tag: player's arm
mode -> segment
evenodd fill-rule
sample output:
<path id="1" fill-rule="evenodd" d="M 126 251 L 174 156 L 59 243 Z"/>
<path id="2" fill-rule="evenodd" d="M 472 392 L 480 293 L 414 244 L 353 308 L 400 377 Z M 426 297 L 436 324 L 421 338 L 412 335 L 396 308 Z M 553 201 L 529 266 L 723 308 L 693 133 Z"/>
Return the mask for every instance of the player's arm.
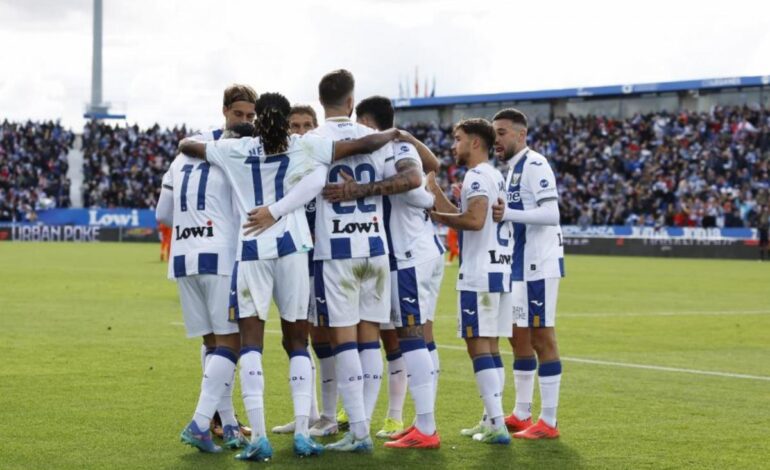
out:
<path id="1" fill-rule="evenodd" d="M 460 212 L 458 208 L 451 203 L 451 202 L 435 180 L 435 173 L 430 172 L 427 177 L 427 189 L 434 195 L 435 201 L 435 208 L 436 212 L 457 214 Z"/>
<path id="2" fill-rule="evenodd" d="M 257 235 L 271 226 L 280 218 L 304 206 L 319 194 L 325 183 L 328 169 L 323 165 L 317 165 L 313 171 L 301 178 L 293 188 L 286 193 L 284 197 L 269 206 L 263 206 L 249 211 L 248 222 L 243 225 L 245 235 Z"/>
<path id="3" fill-rule="evenodd" d="M 192 138 L 188 137 L 183 139 L 179 143 L 178 148 L 179 152 L 193 158 L 201 159 L 206 160 L 206 143 L 198 141 Z"/>
<path id="4" fill-rule="evenodd" d="M 403 196 L 405 201 L 409 205 L 422 209 L 430 209 L 434 207 L 435 203 L 435 197 L 433 193 L 428 191 L 427 188 L 419 187 L 406 192 Z"/>
<path id="5" fill-rule="evenodd" d="M 173 192 L 171 187 L 164 184 L 161 191 L 156 207 L 155 215 L 157 222 L 169 226 L 173 225 Z"/>
<path id="6" fill-rule="evenodd" d="M 359 154 L 366 154 L 374 152 L 389 142 L 400 137 L 403 134 L 397 129 L 393 128 L 382 132 L 374 133 L 364 137 L 352 140 L 342 141 L 335 142 L 332 161 L 334 161 L 351 156 Z"/>
<path id="7" fill-rule="evenodd" d="M 488 197 L 483 195 L 479 195 L 468 199 L 468 207 L 463 213 L 452 213 L 432 212 L 431 216 L 434 221 L 448 226 L 457 230 L 479 231 L 483 228 L 487 216 L 488 204 Z"/>
<path id="8" fill-rule="evenodd" d="M 422 142 L 415 137 L 409 132 L 401 130 L 401 134 L 398 139 L 407 142 L 413 145 L 416 149 L 422 163 L 423 168 L 425 172 L 438 171 L 440 167 L 440 161 L 430 149 Z"/>
<path id="9" fill-rule="evenodd" d="M 496 222 L 507 221 L 518 223 L 535 225 L 554 226 L 559 225 L 560 217 L 557 198 L 550 198 L 540 202 L 537 208 L 526 210 L 520 210 L 508 208 L 503 200 L 499 199 L 493 206 L 493 218 Z"/>
<path id="10" fill-rule="evenodd" d="M 324 187 L 322 194 L 324 198 L 331 202 L 349 201 L 364 197 L 396 194 L 405 192 L 419 187 L 422 182 L 422 172 L 416 161 L 406 158 L 396 162 L 396 174 L 382 180 L 365 184 L 358 184 L 353 176 L 345 173 L 340 173 L 344 183 L 328 184 Z"/>

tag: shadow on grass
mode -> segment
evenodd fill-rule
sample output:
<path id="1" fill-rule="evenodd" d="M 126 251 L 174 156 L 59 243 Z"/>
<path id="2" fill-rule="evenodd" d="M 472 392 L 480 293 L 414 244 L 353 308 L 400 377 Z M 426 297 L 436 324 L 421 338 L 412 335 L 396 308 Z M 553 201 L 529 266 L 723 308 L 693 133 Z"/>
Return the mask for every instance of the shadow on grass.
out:
<path id="1" fill-rule="evenodd" d="M 546 468 L 581 469 L 585 467 L 580 456 L 568 445 L 559 440 L 543 441 L 524 441 L 516 440 L 509 446 L 488 446 L 480 444 L 460 445 L 442 445 L 441 450 L 395 450 L 382 448 L 382 441 L 376 441 L 374 453 L 368 454 L 326 453 L 319 457 L 299 459 L 293 454 L 290 436 L 271 436 L 271 441 L 275 452 L 272 460 L 266 464 L 270 469 L 296 468 L 329 469 L 339 470 L 347 468 L 366 469 L 385 468 L 446 469 L 444 468 L 469 469 L 536 468 L 540 470 Z M 202 467 L 216 466 L 216 468 L 245 468 L 256 463 L 239 462 L 234 459 L 234 452 L 225 451 L 221 454 L 204 454 L 197 452 L 189 452 L 180 457 L 177 463 L 166 468 L 181 469 L 198 469 Z"/>

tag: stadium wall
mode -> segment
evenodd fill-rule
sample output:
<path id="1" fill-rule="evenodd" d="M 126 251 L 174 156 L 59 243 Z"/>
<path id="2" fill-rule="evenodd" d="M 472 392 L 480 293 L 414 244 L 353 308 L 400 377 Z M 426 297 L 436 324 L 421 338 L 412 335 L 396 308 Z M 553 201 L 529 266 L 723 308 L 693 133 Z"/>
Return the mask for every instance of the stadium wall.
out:
<path id="1" fill-rule="evenodd" d="M 755 259 L 757 255 L 758 234 L 756 229 L 742 228 L 725 229 L 713 228 L 605 226 L 563 226 L 565 251 L 570 254 L 677 257 L 690 258 L 716 258 Z M 159 242 L 159 236 L 153 210 L 145 209 L 53 209 L 39 212 L 36 222 L 0 224 L 0 241 L 27 242 Z"/>

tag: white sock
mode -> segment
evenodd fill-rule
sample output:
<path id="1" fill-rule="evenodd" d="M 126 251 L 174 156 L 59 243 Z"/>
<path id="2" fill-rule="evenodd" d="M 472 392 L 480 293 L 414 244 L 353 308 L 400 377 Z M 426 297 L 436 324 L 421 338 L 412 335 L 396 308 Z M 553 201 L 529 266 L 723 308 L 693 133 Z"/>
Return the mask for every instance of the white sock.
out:
<path id="1" fill-rule="evenodd" d="M 407 369 L 403 355 L 399 350 L 398 352 L 387 355 L 388 367 L 388 417 L 397 421 L 403 421 L 403 407 L 405 399 L 407 386 Z"/>
<path id="2" fill-rule="evenodd" d="M 421 339 L 416 339 L 400 341 L 404 361 L 408 372 L 408 379 L 409 389 L 414 402 L 416 418 L 415 425 L 420 432 L 429 436 L 436 432 L 435 413 L 435 396 L 433 388 L 434 384 L 433 375 L 433 364 L 430 354 Z"/>
<path id="3" fill-rule="evenodd" d="M 380 348 L 379 341 L 367 343 L 359 343 L 358 347 L 363 376 L 363 395 L 366 414 L 366 419 L 370 422 L 377 401 L 381 385 L 384 366 Z"/>
<path id="4" fill-rule="evenodd" d="M 357 349 L 357 344 L 353 342 L 340 344 L 335 350 L 334 356 L 336 376 L 338 377 L 339 393 L 342 397 L 343 405 L 347 413 L 351 429 L 356 438 L 363 438 L 369 434 L 369 427 L 367 423 L 364 401 L 363 385 L 363 375 L 360 358 Z"/>
<path id="5" fill-rule="evenodd" d="M 438 352 L 436 347 L 435 342 L 431 342 L 426 345 L 431 357 L 433 365 L 434 396 L 434 403 L 438 404 L 437 403 L 437 395 L 438 385 L 440 374 L 440 364 Z"/>
<path id="6" fill-rule="evenodd" d="M 310 358 L 305 350 L 290 353 L 289 380 L 294 405 L 295 425 L 295 435 L 300 435 L 309 436 L 308 424 L 311 405 L 311 394 L 312 386 L 311 381 L 312 371 Z"/>
<path id="7" fill-rule="evenodd" d="M 216 350 L 207 361 L 207 366 L 201 384 L 201 390 L 193 419 L 200 430 L 204 430 L 208 429 L 210 422 L 223 395 L 228 392 L 232 393 L 233 382 L 232 380 L 237 359 L 235 355 L 231 352 L 226 350 Z"/>
<path id="8" fill-rule="evenodd" d="M 328 344 L 314 344 L 313 347 L 317 357 L 318 357 L 321 387 L 322 406 L 321 415 L 328 419 L 336 422 L 336 410 L 338 398 L 337 382 L 336 378 L 335 361 L 331 348 Z"/>
<path id="9" fill-rule="evenodd" d="M 209 356 L 216 349 L 214 348 L 209 348 L 203 344 L 202 343 L 200 350 L 200 357 L 201 361 L 202 373 L 205 372 L 205 371 L 207 360 Z"/>
<path id="10" fill-rule="evenodd" d="M 495 361 L 496 371 L 497 371 L 501 387 L 500 392 L 501 402 L 503 399 L 505 388 L 505 380 L 506 376 L 504 367 L 501 356 L 500 357 L 499 353 L 496 355 L 492 355 L 494 363 Z"/>
<path id="11" fill-rule="evenodd" d="M 489 426 L 495 429 L 500 429 L 505 426 L 503 418 L 502 403 L 500 395 L 500 383 L 498 373 L 491 355 L 483 355 L 474 358 L 473 362 L 477 386 L 483 402 L 489 422 Z"/>
<path id="12" fill-rule="evenodd" d="M 307 349 L 310 360 L 312 373 L 311 378 L 311 406 L 309 420 L 312 424 L 319 420 L 320 417 L 318 409 L 317 390 L 317 371 L 315 361 L 310 351 L 310 346 Z"/>
<path id="13" fill-rule="evenodd" d="M 237 418 L 235 416 L 232 396 L 233 392 L 235 376 L 235 368 L 233 368 L 232 375 L 229 381 L 231 386 L 226 388 L 225 392 L 220 401 L 217 407 L 217 411 L 219 414 L 221 422 L 223 426 L 238 426 Z"/>
<path id="14" fill-rule="evenodd" d="M 262 358 L 261 349 L 253 348 L 244 348 L 241 352 L 240 364 L 241 362 L 240 372 L 241 386 L 243 399 L 250 425 L 252 429 L 252 442 L 256 442 L 259 437 L 266 435 L 265 427 L 264 406 L 264 378 L 262 366 Z"/>
<path id="15" fill-rule="evenodd" d="M 552 427 L 557 427 L 557 420 L 556 416 L 558 404 L 561 375 L 562 370 L 560 360 L 544 363 L 539 366 L 538 377 L 541 399 L 541 411 L 540 418 L 547 424 Z"/>
<path id="16" fill-rule="evenodd" d="M 514 361 L 514 376 L 516 403 L 513 412 L 517 419 L 521 420 L 525 420 L 531 417 L 531 408 L 533 397 L 535 377 L 535 373 L 537 366 L 537 360 L 533 357 L 527 357 L 525 358 L 516 358 Z"/>

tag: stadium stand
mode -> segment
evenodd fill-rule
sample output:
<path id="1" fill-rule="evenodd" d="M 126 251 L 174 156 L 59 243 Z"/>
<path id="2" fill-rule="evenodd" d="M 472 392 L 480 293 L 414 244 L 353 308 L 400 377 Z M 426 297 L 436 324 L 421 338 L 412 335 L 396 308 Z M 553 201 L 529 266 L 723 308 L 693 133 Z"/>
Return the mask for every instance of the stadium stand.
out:
<path id="1" fill-rule="evenodd" d="M 709 112 L 683 111 L 677 114 L 662 112 L 635 115 L 629 118 L 569 115 L 548 120 L 537 119 L 530 126 L 530 147 L 548 157 L 556 171 L 561 197 L 562 225 L 624 225 L 710 227 L 756 227 L 764 206 L 770 205 L 770 115 L 767 108 L 740 106 L 715 107 Z M 85 207 L 104 207 L 151 208 L 155 205 L 162 175 L 175 154 L 177 141 L 189 133 L 185 126 L 164 129 L 157 125 L 147 129 L 113 126 L 102 123 L 88 123 L 83 130 L 83 201 Z M 70 206 L 66 156 L 74 140 L 73 133 L 52 122 L 19 124 L 6 122 L 2 124 L 0 147 L 0 220 L 34 220 L 34 211 L 45 208 Z M 432 123 L 404 123 L 404 127 L 429 146 L 443 162 L 438 179 L 449 194 L 452 184 L 462 179 L 464 169 L 455 166 L 451 151 L 451 126 Z"/>
<path id="2" fill-rule="evenodd" d="M 138 126 L 120 127 L 98 122 L 91 122 L 86 125 L 83 132 L 83 202 L 85 207 L 109 207 L 153 208 L 156 203 L 162 177 L 176 153 L 178 141 L 189 133 L 184 126 L 164 129 L 157 125 L 142 130 Z"/>
<path id="3" fill-rule="evenodd" d="M 74 134 L 55 121 L 33 122 L 10 122 L 4 119 L 0 126 L 0 221 L 35 220 L 35 211 L 57 207 L 70 207 L 69 197 L 70 183 L 66 176 L 68 168 L 67 154 L 74 141 Z"/>
<path id="4" fill-rule="evenodd" d="M 597 116 L 570 116 L 531 124 L 529 133 L 530 147 L 548 157 L 556 172 L 561 198 L 562 225 L 627 225 L 713 227 L 755 227 L 762 207 L 770 203 L 770 116 L 766 109 L 746 107 L 716 107 L 709 113 L 688 112 L 639 114 L 627 119 L 620 119 Z M 463 171 L 454 164 L 450 150 L 452 143 L 449 127 L 426 123 L 406 124 L 406 128 L 428 145 L 442 160 L 441 184 L 449 192 L 451 184 L 461 180 Z"/>

